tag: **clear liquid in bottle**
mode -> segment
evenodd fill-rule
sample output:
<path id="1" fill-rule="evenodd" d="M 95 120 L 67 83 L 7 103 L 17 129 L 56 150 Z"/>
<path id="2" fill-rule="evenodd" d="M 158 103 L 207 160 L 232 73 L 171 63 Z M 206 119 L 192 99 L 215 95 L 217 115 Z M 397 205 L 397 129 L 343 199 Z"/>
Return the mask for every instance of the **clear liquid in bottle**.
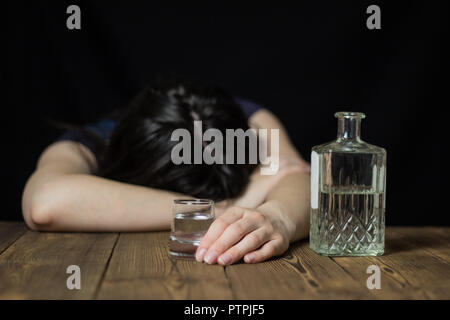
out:
<path id="1" fill-rule="evenodd" d="M 349 112 L 339 112 L 335 114 L 338 119 L 338 139 L 332 142 L 313 147 L 311 158 L 312 167 L 311 174 L 310 247 L 316 252 L 324 255 L 341 256 L 374 256 L 384 254 L 385 215 L 386 150 L 382 148 L 366 143 L 360 139 L 360 124 L 365 115 L 361 113 Z"/>

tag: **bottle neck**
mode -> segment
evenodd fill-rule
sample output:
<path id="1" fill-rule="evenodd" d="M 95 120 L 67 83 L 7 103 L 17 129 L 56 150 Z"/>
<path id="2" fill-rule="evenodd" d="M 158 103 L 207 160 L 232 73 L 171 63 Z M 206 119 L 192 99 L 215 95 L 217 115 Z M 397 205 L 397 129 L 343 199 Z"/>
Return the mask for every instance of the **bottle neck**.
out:
<path id="1" fill-rule="evenodd" d="M 360 137 L 361 123 L 361 118 L 359 117 L 339 117 L 338 120 L 338 131 L 337 135 L 338 141 L 357 141 L 357 142 L 361 141 Z"/>

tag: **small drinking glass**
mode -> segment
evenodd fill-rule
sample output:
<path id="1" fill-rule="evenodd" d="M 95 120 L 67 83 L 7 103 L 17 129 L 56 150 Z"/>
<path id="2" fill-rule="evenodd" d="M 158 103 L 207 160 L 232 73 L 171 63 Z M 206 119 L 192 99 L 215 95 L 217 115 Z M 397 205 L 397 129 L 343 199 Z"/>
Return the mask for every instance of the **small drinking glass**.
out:
<path id="1" fill-rule="evenodd" d="M 169 252 L 171 256 L 178 258 L 186 258 L 191 259 L 195 258 L 195 253 L 202 238 L 207 231 L 209 227 L 214 220 L 214 201 L 207 199 L 176 199 L 173 204 L 173 217 L 171 225 L 171 232 L 169 242 Z"/>

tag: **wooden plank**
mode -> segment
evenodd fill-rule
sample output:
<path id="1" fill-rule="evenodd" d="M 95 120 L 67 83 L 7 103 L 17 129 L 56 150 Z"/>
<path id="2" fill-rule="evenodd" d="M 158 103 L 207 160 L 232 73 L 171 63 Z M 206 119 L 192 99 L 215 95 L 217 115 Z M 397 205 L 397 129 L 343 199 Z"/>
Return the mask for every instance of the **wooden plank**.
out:
<path id="1" fill-rule="evenodd" d="M 168 250 L 169 232 L 152 232 L 150 233 L 135 233 L 121 234 L 116 246 L 103 282 L 97 295 L 97 299 L 229 299 L 233 298 L 223 267 L 216 265 L 208 265 L 190 260 L 182 260 L 169 257 Z"/>
<path id="2" fill-rule="evenodd" d="M 428 298 L 425 292 L 420 288 L 415 287 L 409 283 L 401 271 L 392 266 L 381 259 L 377 257 L 333 257 L 333 260 L 349 273 L 353 275 L 360 282 L 361 286 L 367 286 L 366 284 L 367 280 L 371 274 L 366 273 L 367 269 L 370 265 L 375 265 L 380 268 L 381 276 L 381 289 L 376 289 L 370 290 L 375 299 L 424 299 Z"/>
<path id="3" fill-rule="evenodd" d="M 101 279 L 118 234 L 70 233 L 49 233 L 29 231 L 10 246 L 0 257 L 0 299 L 87 299 L 92 298 Z M 81 290 L 68 290 L 66 283 L 69 276 L 66 272 L 68 265 L 78 265 L 81 270 Z"/>
<path id="4" fill-rule="evenodd" d="M 370 293 L 334 262 L 330 258 L 316 254 L 310 249 L 308 241 L 301 241 L 291 245 L 289 250 L 283 256 L 258 264 L 239 264 L 226 267 L 227 274 L 231 282 L 231 286 L 237 299 L 342 299 L 370 297 Z"/>
<path id="5" fill-rule="evenodd" d="M 27 228 L 24 223 L 18 222 L 0 222 L 0 254 L 4 252 L 10 245 L 24 234 L 27 230 Z"/>
<path id="6" fill-rule="evenodd" d="M 411 242 L 404 240 L 414 238 L 419 230 L 419 228 L 387 228 L 386 233 L 386 251 L 385 255 L 377 257 L 336 257 L 332 259 L 350 273 L 355 275 L 361 283 L 365 283 L 370 274 L 365 274 L 368 266 L 373 264 L 380 267 L 381 275 L 381 290 L 371 290 L 373 295 L 377 298 L 384 299 L 448 299 L 450 296 L 450 267 L 446 262 L 430 253 L 418 246 L 414 246 Z"/>
<path id="7" fill-rule="evenodd" d="M 342 268 L 329 257 L 320 255 L 314 252 L 309 246 L 309 241 L 305 240 L 300 246 L 293 247 L 293 253 L 299 263 L 300 261 L 305 268 L 304 275 L 313 279 L 316 284 L 316 289 L 321 299 L 373 299 L 372 292 L 368 290 L 366 285 L 361 283 L 353 274 Z"/>
<path id="8" fill-rule="evenodd" d="M 0 299 L 176 299 L 414 299 L 446 299 L 450 298 L 449 228 L 387 228 L 386 235 L 387 250 L 385 255 L 380 257 L 347 257 L 331 258 L 318 255 L 309 249 L 308 240 L 292 244 L 286 255 L 258 264 L 241 263 L 224 268 L 217 265 L 210 266 L 193 261 L 172 259 L 168 254 L 168 232 L 120 234 L 70 233 L 43 233 L 28 231 L 23 223 L 0 223 L 0 275 Z M 82 290 L 68 290 L 66 286 L 66 267 L 72 263 L 81 267 Z M 382 290 L 369 290 L 366 286 L 368 275 L 365 270 L 371 264 L 377 264 L 381 269 Z"/>
<path id="9" fill-rule="evenodd" d="M 414 227 L 403 227 L 401 228 L 395 228 L 395 237 L 397 239 L 411 243 L 417 249 L 423 250 L 427 251 L 446 262 L 450 263 L 450 228 L 438 227 L 422 227 L 418 228 Z"/>

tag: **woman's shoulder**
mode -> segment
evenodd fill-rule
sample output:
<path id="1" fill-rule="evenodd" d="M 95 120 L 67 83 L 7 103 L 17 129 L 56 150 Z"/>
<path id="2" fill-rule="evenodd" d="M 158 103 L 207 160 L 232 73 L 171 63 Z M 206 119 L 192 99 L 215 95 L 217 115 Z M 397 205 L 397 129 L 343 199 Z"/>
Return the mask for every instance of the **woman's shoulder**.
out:
<path id="1" fill-rule="evenodd" d="M 89 123 L 83 126 L 73 128 L 66 131 L 57 138 L 56 141 L 72 141 L 77 142 L 87 147 L 97 158 L 108 143 L 111 135 L 116 125 L 117 121 L 109 118 L 105 118 L 93 123 Z"/>
<path id="2" fill-rule="evenodd" d="M 88 123 L 85 127 L 85 128 L 90 130 L 97 134 L 99 136 L 106 142 L 108 141 L 116 125 L 117 121 L 109 118 L 105 118 L 95 123 Z"/>
<path id="3" fill-rule="evenodd" d="M 241 97 L 235 97 L 235 100 L 240 106 L 244 112 L 247 118 L 251 118 L 249 117 L 254 114 L 257 111 L 263 108 L 263 106 L 251 100 L 246 99 Z"/>

